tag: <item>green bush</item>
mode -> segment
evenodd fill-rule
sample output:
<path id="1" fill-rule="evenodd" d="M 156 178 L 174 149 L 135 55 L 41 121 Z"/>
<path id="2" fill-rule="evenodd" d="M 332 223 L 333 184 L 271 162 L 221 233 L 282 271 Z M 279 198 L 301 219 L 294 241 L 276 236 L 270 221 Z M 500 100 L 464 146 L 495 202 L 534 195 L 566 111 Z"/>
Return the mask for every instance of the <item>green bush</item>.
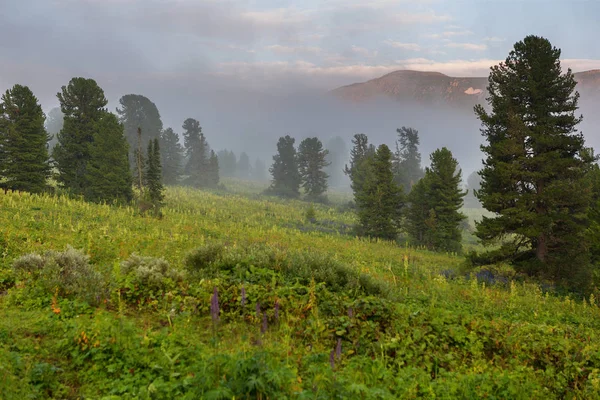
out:
<path id="1" fill-rule="evenodd" d="M 34 287 L 41 289 L 43 294 L 57 294 L 62 297 L 69 298 L 76 298 L 87 302 L 92 305 L 97 304 L 106 296 L 106 286 L 102 277 L 89 262 L 89 255 L 68 245 L 64 252 L 49 251 L 43 254 L 31 253 L 23 256 L 14 261 L 13 270 L 18 279 L 32 283 Z"/>
<path id="2" fill-rule="evenodd" d="M 153 298 L 175 288 L 177 283 L 183 281 L 183 274 L 171 267 L 167 261 L 162 258 L 146 257 L 140 256 L 136 254 L 132 254 L 127 260 L 122 262 L 120 271 L 122 282 L 120 282 L 122 289 L 126 288 L 127 298 L 132 299 Z"/>

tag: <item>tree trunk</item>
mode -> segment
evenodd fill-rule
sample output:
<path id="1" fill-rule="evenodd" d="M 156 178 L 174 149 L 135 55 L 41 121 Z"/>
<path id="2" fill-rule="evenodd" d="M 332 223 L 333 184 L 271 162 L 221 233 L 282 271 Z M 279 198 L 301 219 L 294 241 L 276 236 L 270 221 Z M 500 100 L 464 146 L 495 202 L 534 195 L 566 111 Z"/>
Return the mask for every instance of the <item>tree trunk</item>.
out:
<path id="1" fill-rule="evenodd" d="M 545 262 L 547 255 L 548 251 L 546 234 L 542 234 L 538 237 L 537 242 L 536 249 L 536 256 L 539 261 L 544 262 Z"/>

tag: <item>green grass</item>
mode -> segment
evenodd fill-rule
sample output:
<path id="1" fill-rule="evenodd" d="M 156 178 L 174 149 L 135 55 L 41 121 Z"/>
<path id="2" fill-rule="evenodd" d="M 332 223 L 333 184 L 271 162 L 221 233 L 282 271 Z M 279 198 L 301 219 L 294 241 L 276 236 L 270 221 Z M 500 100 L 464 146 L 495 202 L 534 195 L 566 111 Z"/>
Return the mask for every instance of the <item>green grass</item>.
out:
<path id="1" fill-rule="evenodd" d="M 355 215 L 344 207 L 346 195 L 332 195 L 330 205 L 316 205 L 316 223 L 304 221 L 309 203 L 262 197 L 260 187 L 230 179 L 226 192 L 206 192 L 183 188 L 168 188 L 163 219 L 140 216 L 134 208 L 90 204 L 67 198 L 16 193 L 0 194 L 0 369 L 0 398 L 132 399 L 207 398 L 375 398 L 575 398 L 600 398 L 600 311 L 595 297 L 583 302 L 544 294 L 536 284 L 509 280 L 514 276 L 510 268 L 495 268 L 496 284 L 470 279 L 461 274 L 462 257 L 423 251 L 383 241 L 372 242 L 352 236 L 348 228 L 355 223 Z M 12 270 L 13 261 L 24 254 L 66 249 L 67 244 L 84 251 L 101 278 L 98 283 L 107 293 L 90 304 L 75 293 L 58 288 L 64 276 L 34 275 Z M 166 259 L 174 273 L 142 268 L 125 275 L 119 264 L 133 254 Z M 215 286 L 219 293 L 220 311 L 218 324 L 211 319 L 210 302 Z M 185 258 L 198 248 L 202 256 L 193 264 Z M 50 277 L 58 282 L 54 291 L 49 288 Z M 478 217 L 477 211 L 467 211 L 471 220 Z M 242 306 L 242 287 L 246 292 L 246 304 Z M 334 354 L 339 339 L 341 355 Z M 156 285 L 146 286 L 150 275 Z"/>

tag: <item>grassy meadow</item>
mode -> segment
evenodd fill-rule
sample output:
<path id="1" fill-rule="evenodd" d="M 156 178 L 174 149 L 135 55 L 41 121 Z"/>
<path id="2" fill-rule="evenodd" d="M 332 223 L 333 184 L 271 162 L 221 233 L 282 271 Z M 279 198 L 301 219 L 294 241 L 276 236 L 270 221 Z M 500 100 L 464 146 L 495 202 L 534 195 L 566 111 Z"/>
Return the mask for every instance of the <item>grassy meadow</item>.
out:
<path id="1" fill-rule="evenodd" d="M 309 203 L 262 197 L 259 186 L 228 180 L 225 191 L 213 192 L 168 187 L 162 219 L 139 215 L 135 208 L 93 204 L 62 196 L 0 193 L 0 399 L 536 399 L 600 399 L 600 310 L 594 296 L 583 301 L 551 295 L 503 265 L 467 272 L 461 255 L 435 253 L 387 242 L 371 242 L 353 236 L 354 213 L 346 205 L 348 194 L 334 194 L 331 205 L 314 205 L 316 219 L 306 220 Z M 478 247 L 471 234 L 464 235 L 467 249 Z M 466 210 L 471 221 L 482 212 Z"/>

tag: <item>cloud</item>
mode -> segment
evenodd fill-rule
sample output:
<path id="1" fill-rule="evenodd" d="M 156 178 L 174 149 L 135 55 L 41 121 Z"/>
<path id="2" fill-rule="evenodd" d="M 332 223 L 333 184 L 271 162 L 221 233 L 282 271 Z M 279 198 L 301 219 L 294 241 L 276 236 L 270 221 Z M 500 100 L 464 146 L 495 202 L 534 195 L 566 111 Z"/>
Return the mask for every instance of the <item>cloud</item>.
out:
<path id="1" fill-rule="evenodd" d="M 370 50 L 366 48 L 353 45 L 352 44 L 351 51 L 354 53 L 360 56 L 369 58 L 376 57 L 378 53 L 377 51 L 370 51 Z"/>
<path id="2" fill-rule="evenodd" d="M 488 46 L 484 44 L 462 43 L 448 42 L 450 43 L 445 44 L 445 47 L 452 48 L 456 48 L 466 50 L 479 51 L 483 51 L 487 50 Z"/>
<path id="3" fill-rule="evenodd" d="M 432 39 L 446 39 L 451 37 L 462 36 L 468 36 L 473 34 L 473 32 L 469 30 L 455 30 L 451 31 L 445 31 L 441 33 L 431 34 L 426 34 L 425 37 Z"/>
<path id="4" fill-rule="evenodd" d="M 397 48 L 405 50 L 414 51 L 421 51 L 421 46 L 415 43 L 404 43 L 390 40 L 386 40 L 384 43 L 394 48 Z"/>
<path id="5" fill-rule="evenodd" d="M 294 46 L 274 45 L 270 45 L 265 47 L 268 50 L 276 54 L 317 54 L 322 52 L 322 48 L 315 46 Z"/>
<path id="6" fill-rule="evenodd" d="M 484 37 L 482 40 L 487 42 L 496 43 L 504 42 L 506 39 L 494 36 L 490 37 Z"/>

